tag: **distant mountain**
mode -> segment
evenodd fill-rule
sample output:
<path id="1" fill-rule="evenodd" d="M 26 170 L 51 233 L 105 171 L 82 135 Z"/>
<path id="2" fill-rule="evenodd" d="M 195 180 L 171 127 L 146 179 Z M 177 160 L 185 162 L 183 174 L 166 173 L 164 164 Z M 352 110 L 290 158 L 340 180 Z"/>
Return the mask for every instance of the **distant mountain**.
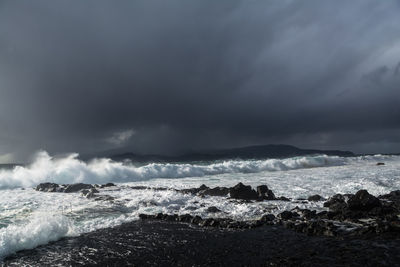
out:
<path id="1" fill-rule="evenodd" d="M 17 166 L 24 166 L 21 164 L 16 164 L 10 163 L 8 164 L 0 164 L 0 169 L 12 169 L 16 167 Z"/>
<path id="2" fill-rule="evenodd" d="M 277 158 L 283 158 L 308 155 L 323 154 L 334 156 L 339 156 L 346 157 L 355 156 L 352 152 L 348 151 L 332 150 L 301 149 L 294 146 L 286 145 L 261 145 L 257 146 L 252 146 L 228 149 L 214 150 L 190 153 L 177 156 L 149 155 L 143 155 L 131 153 L 116 154 L 108 156 L 113 160 L 118 161 L 130 160 L 133 162 L 171 162 L 204 161 L 214 160 L 233 159 L 254 159 Z"/>

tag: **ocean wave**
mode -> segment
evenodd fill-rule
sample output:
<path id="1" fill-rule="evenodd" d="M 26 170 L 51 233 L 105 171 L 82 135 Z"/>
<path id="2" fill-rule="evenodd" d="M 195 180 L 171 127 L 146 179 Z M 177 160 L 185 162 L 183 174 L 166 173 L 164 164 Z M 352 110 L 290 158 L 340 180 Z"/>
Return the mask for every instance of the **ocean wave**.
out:
<path id="1" fill-rule="evenodd" d="M 0 189 L 5 189 L 21 187 L 31 187 L 43 182 L 53 182 L 61 184 L 82 182 L 87 183 L 126 182 L 143 181 L 155 178 L 173 178 L 196 177 L 229 173 L 255 173 L 265 171 L 282 171 L 298 169 L 331 166 L 338 166 L 363 161 L 372 161 L 386 160 L 391 156 L 381 156 L 383 155 L 348 158 L 334 156 L 320 155 L 296 157 L 283 159 L 249 160 L 228 160 L 221 162 L 215 162 L 207 164 L 167 163 L 152 163 L 139 167 L 131 165 L 127 165 L 120 162 L 115 162 L 105 158 L 92 160 L 91 162 L 87 163 L 78 159 L 78 154 L 71 154 L 61 158 L 53 158 L 46 151 L 42 151 L 37 154 L 33 163 L 27 166 L 18 166 L 11 170 L 0 170 Z"/>
<path id="2" fill-rule="evenodd" d="M 51 241 L 57 240 L 66 235 L 74 235 L 70 221 L 64 216 L 50 213 L 46 216 L 42 214 L 34 215 L 27 224 L 17 225 L 9 225 L 8 227 L 0 229 L 0 260 L 6 256 L 23 249 L 31 249 L 39 245 L 46 244 Z"/>

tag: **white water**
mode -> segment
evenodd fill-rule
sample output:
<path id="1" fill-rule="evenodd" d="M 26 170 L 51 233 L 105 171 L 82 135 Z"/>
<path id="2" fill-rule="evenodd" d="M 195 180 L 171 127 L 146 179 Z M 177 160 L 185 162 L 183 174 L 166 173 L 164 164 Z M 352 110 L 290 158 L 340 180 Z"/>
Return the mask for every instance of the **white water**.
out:
<path id="1" fill-rule="evenodd" d="M 0 170 L 0 255 L 0 259 L 18 250 L 31 248 L 65 236 L 75 235 L 137 219 L 139 213 L 189 213 L 193 215 L 229 217 L 240 220 L 256 218 L 267 212 L 276 214 L 284 210 L 297 206 L 322 210 L 322 202 L 301 203 L 300 201 L 285 202 L 279 201 L 267 201 L 255 203 L 239 204 L 222 197 L 198 197 L 173 191 L 137 190 L 128 189 L 127 185 L 143 185 L 154 187 L 189 188 L 205 184 L 210 187 L 219 186 L 232 186 L 240 182 L 254 186 L 266 183 L 278 197 L 282 195 L 295 199 L 317 194 L 328 197 L 336 193 L 353 193 L 362 188 L 375 195 L 383 194 L 400 188 L 400 156 L 373 156 L 346 158 L 326 156 L 313 156 L 284 159 L 254 160 L 237 160 L 196 164 L 150 164 L 139 167 L 112 162 L 106 159 L 100 159 L 87 164 L 77 159 L 77 154 L 59 159 L 52 159 L 46 152 L 40 152 L 33 163 L 26 167 L 17 167 L 12 170 Z M 116 198 L 115 202 L 89 200 L 76 193 L 49 193 L 33 191 L 32 187 L 46 181 L 60 183 L 102 183 L 111 182 L 118 183 L 119 187 L 102 189 L 100 194 L 107 194 Z M 206 211 L 209 206 L 217 206 L 223 213 L 210 214 Z M 385 162 L 386 166 L 376 166 L 376 162 Z"/>

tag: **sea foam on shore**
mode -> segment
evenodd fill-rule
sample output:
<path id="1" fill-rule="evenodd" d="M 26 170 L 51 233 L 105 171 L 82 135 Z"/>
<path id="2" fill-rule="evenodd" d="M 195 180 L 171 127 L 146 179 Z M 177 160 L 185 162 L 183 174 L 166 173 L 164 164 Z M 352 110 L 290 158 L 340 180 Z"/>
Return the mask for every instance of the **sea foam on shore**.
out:
<path id="1" fill-rule="evenodd" d="M 35 162 L 28 166 L 0 171 L 0 183 L 2 197 L 0 201 L 0 231 L 1 257 L 22 249 L 31 248 L 65 236 L 82 234 L 102 228 L 115 226 L 125 222 L 137 220 L 140 213 L 153 214 L 189 214 L 205 218 L 212 217 L 224 217 L 236 220 L 247 220 L 256 219 L 267 213 L 276 215 L 284 211 L 297 207 L 320 211 L 324 210 L 323 202 L 304 201 L 308 196 L 318 194 L 326 198 L 338 193 L 354 193 L 361 189 L 366 189 L 373 195 L 382 195 L 400 188 L 400 156 L 374 156 L 345 158 L 320 155 L 285 159 L 249 160 L 234 160 L 219 162 L 184 163 L 166 164 L 154 163 L 141 166 L 128 165 L 103 159 L 87 163 L 80 161 L 73 155 L 58 159 L 53 159 L 45 152 L 39 154 Z M 256 202 L 241 202 L 233 201 L 226 197 L 184 194 L 175 190 L 159 190 L 159 188 L 180 189 L 195 187 L 205 184 L 210 187 L 223 186 L 231 187 L 239 182 L 255 186 L 265 184 L 278 196 L 285 196 L 292 201 L 275 200 Z M 99 188 L 98 194 L 111 197 L 113 201 L 88 199 L 80 193 L 55 193 L 39 192 L 30 188 L 42 182 L 71 183 L 79 182 L 100 183 L 115 182 L 117 187 Z M 221 212 L 210 212 L 209 207 L 214 207 Z M 377 166 L 376 162 L 386 162 L 385 166 Z M 132 186 L 144 188 L 132 190 Z"/>

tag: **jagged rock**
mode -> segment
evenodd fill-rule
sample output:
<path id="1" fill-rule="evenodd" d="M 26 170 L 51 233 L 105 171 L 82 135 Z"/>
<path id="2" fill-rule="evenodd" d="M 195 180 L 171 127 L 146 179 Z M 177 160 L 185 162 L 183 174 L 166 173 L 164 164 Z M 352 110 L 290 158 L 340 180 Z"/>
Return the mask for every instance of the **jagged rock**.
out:
<path id="1" fill-rule="evenodd" d="M 212 196 L 225 196 L 229 193 L 230 189 L 226 187 L 217 187 L 213 188 L 209 188 L 203 189 L 197 193 L 202 196 L 207 196 L 205 195 Z"/>
<path id="2" fill-rule="evenodd" d="M 380 199 L 386 199 L 392 201 L 400 201 L 400 190 L 396 190 L 394 191 L 393 191 L 388 194 L 382 195 L 377 197 Z"/>
<path id="3" fill-rule="evenodd" d="M 197 189 L 202 190 L 204 190 L 208 188 L 205 184 L 203 184 Z"/>
<path id="4" fill-rule="evenodd" d="M 324 203 L 324 207 L 328 207 L 330 210 L 335 211 L 339 211 L 346 208 L 347 206 L 346 202 L 346 198 L 341 194 L 337 194 L 327 199 L 329 200 Z"/>
<path id="5" fill-rule="evenodd" d="M 275 200 L 276 198 L 273 192 L 269 189 L 267 185 L 259 185 L 261 186 L 257 186 L 256 191 L 257 189 L 258 197 L 262 200 Z"/>
<path id="6" fill-rule="evenodd" d="M 274 200 L 286 201 L 290 201 L 290 199 L 286 197 L 282 196 L 278 197 Z"/>
<path id="7" fill-rule="evenodd" d="M 233 187 L 231 187 L 229 193 L 230 193 L 230 197 L 235 199 L 252 200 L 256 200 L 258 199 L 258 195 L 255 190 L 252 189 L 251 186 L 245 186 L 244 184 L 240 183 L 239 183 Z"/>
<path id="8" fill-rule="evenodd" d="M 71 184 L 67 185 L 65 189 L 64 190 L 65 193 L 70 193 L 77 192 L 83 189 L 94 189 L 94 186 L 90 184 L 78 183 L 74 183 L 76 184 Z"/>
<path id="9" fill-rule="evenodd" d="M 178 191 L 182 193 L 189 194 L 196 194 L 207 189 L 208 189 L 210 188 L 203 184 L 201 186 L 197 188 L 193 188 L 177 190 Z"/>
<path id="10" fill-rule="evenodd" d="M 179 215 L 178 217 L 178 221 L 181 222 L 189 222 L 191 221 L 193 217 L 191 215 L 187 214 L 182 214 L 184 215 Z"/>
<path id="11" fill-rule="evenodd" d="M 370 194 L 369 194 L 367 190 L 359 190 L 353 197 L 349 199 L 347 203 L 349 208 L 349 209 L 354 210 L 369 211 L 377 207 L 381 207 L 382 205 L 379 199 L 374 196 Z"/>
<path id="12" fill-rule="evenodd" d="M 190 222 L 193 224 L 197 224 L 197 225 L 201 223 L 202 222 L 202 218 L 199 216 L 194 216 L 191 220 Z"/>
<path id="13" fill-rule="evenodd" d="M 212 206 L 208 208 L 207 211 L 213 213 L 221 212 L 221 210 L 214 206 Z"/>
<path id="14" fill-rule="evenodd" d="M 99 193 L 99 191 L 97 189 L 93 188 L 89 189 L 85 189 L 81 190 L 81 192 L 82 196 L 83 196 L 89 199 L 92 198 L 93 198 L 97 195 L 94 194 Z"/>
<path id="15" fill-rule="evenodd" d="M 117 186 L 113 183 L 107 183 L 102 185 L 99 187 L 103 188 Z"/>
<path id="16" fill-rule="evenodd" d="M 58 184 L 54 183 L 40 183 L 40 184 L 36 186 L 35 190 L 37 191 L 50 192 L 60 192 L 61 188 Z"/>
<path id="17" fill-rule="evenodd" d="M 325 200 L 323 197 L 317 194 L 315 195 L 309 196 L 307 200 L 310 201 L 321 201 Z"/>
<path id="18" fill-rule="evenodd" d="M 202 220 L 199 224 L 199 226 L 206 227 L 206 226 L 210 226 L 211 222 L 213 222 L 213 219 L 211 218 L 206 219 Z"/>
<path id="19" fill-rule="evenodd" d="M 131 186 L 130 188 L 134 190 L 141 190 L 150 189 L 146 186 Z"/>
<path id="20" fill-rule="evenodd" d="M 395 190 L 397 191 L 393 191 L 388 194 L 380 196 L 378 198 L 383 200 L 382 203 L 385 207 L 389 207 L 393 209 L 397 210 L 398 213 L 400 213 L 400 190 Z"/>
<path id="21" fill-rule="evenodd" d="M 297 213 L 298 215 L 306 219 L 311 219 L 316 217 L 317 215 L 315 210 L 304 209 L 298 208 L 300 207 L 296 207 L 291 211 Z"/>
<path id="22" fill-rule="evenodd" d="M 296 217 L 300 216 L 296 213 L 289 211 L 283 211 L 282 213 L 278 214 L 278 218 L 280 218 L 282 220 L 288 220 L 294 218 L 292 217 Z"/>
<path id="23" fill-rule="evenodd" d="M 139 214 L 139 218 L 145 220 L 145 219 L 149 219 L 151 215 L 145 214 Z"/>
<path id="24" fill-rule="evenodd" d="M 265 214 L 267 215 L 263 215 L 260 220 L 262 222 L 272 222 L 275 218 L 276 217 L 272 214 Z"/>

